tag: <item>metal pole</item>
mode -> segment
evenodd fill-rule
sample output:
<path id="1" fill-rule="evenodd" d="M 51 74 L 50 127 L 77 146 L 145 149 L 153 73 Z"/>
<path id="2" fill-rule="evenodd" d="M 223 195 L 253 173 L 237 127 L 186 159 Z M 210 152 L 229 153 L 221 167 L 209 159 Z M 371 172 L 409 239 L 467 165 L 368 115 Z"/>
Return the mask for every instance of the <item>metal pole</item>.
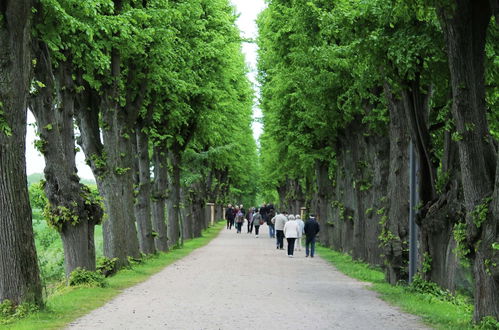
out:
<path id="1" fill-rule="evenodd" d="M 409 147 L 409 158 L 410 164 L 409 173 L 410 195 L 410 202 L 409 225 L 409 283 L 411 283 L 415 274 L 417 270 L 417 227 L 415 222 L 416 210 L 418 200 L 417 191 L 417 179 L 416 175 L 417 169 L 416 156 L 414 148 L 414 143 L 413 145 L 412 140 Z"/>

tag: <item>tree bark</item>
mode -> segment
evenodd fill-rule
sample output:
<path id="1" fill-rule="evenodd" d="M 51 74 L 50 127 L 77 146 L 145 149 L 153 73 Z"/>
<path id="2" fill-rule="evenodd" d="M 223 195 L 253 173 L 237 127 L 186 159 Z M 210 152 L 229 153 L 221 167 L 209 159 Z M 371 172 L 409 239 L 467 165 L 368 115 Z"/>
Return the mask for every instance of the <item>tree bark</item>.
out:
<path id="1" fill-rule="evenodd" d="M 328 165 L 323 161 L 316 161 L 316 174 L 318 194 L 318 198 L 317 219 L 320 224 L 321 228 L 319 234 L 320 242 L 326 246 L 330 246 L 332 244 L 329 240 L 329 227 L 328 223 L 330 219 L 329 205 L 331 201 L 332 195 L 332 184 L 328 174 Z"/>
<path id="2" fill-rule="evenodd" d="M 393 239 L 382 242 L 383 250 L 386 260 L 385 276 L 387 281 L 391 284 L 395 285 L 401 280 L 407 280 L 407 268 L 408 254 L 406 241 L 408 240 L 409 196 L 409 174 L 408 164 L 409 130 L 402 100 L 399 100 L 393 95 L 389 86 L 385 85 L 385 95 L 388 101 L 388 105 L 390 120 L 389 128 L 390 144 L 390 167 L 388 181 L 388 214 L 384 215 L 386 220 L 382 222 L 382 235 L 393 234 Z"/>
<path id="3" fill-rule="evenodd" d="M 26 135 L 27 100 L 31 78 L 31 54 L 30 50 L 31 28 L 31 13 L 32 1 L 27 0 L 3 1 L 0 7 L 0 163 L 0 302 L 9 299 L 16 305 L 27 301 L 42 306 L 42 297 L 41 286 L 32 226 L 32 217 L 27 188 L 25 149 Z"/>
<path id="4" fill-rule="evenodd" d="M 491 245 L 499 240 L 499 213 L 495 212 L 498 197 L 494 190 L 494 181 L 497 182 L 497 152 L 490 137 L 486 114 L 484 62 L 486 36 L 492 13 L 491 3 L 497 4 L 497 1 L 479 0 L 475 1 L 455 0 L 450 7 L 438 7 L 438 13 L 445 36 L 447 47 L 453 95 L 452 113 L 459 137 L 458 146 L 466 212 L 466 242 L 471 251 L 470 255 L 475 279 L 474 320 L 478 322 L 487 315 L 499 319 L 499 279 L 497 267 L 492 264 L 498 259 L 497 252 Z M 489 211 L 486 217 L 478 219 L 474 211 L 478 207 L 486 207 Z M 492 201 L 487 200 L 492 196 Z"/>
<path id="5" fill-rule="evenodd" d="M 423 94 L 421 91 L 422 87 L 420 83 L 420 75 L 416 72 L 416 76 L 413 80 L 405 82 L 405 87 L 402 91 L 402 96 L 407 124 L 404 125 L 410 135 L 412 142 L 416 148 L 419 173 L 418 187 L 419 199 L 423 205 L 435 199 L 436 197 L 435 185 L 436 179 L 436 170 L 437 166 L 433 160 L 434 158 L 431 151 L 430 136 L 428 125 L 428 119 L 429 109 L 428 105 L 430 92 Z M 404 120 L 404 118 L 399 119 Z"/>
<path id="6" fill-rule="evenodd" d="M 153 154 L 154 172 L 154 180 L 152 192 L 152 226 L 155 233 L 155 245 L 157 250 L 165 252 L 169 250 L 166 220 L 166 206 L 168 183 L 167 158 L 165 149 L 155 145 Z"/>
<path id="7" fill-rule="evenodd" d="M 138 226 L 139 238 L 139 244 L 141 252 L 147 254 L 152 254 L 156 252 L 151 219 L 151 185 L 150 170 L 149 147 L 149 142 L 147 134 L 142 131 L 142 127 L 138 126 L 136 130 L 136 139 L 137 153 L 138 172 L 136 176 L 138 178 L 137 187 L 138 192 L 136 198 L 135 209 L 135 213 Z"/>
<path id="8" fill-rule="evenodd" d="M 170 199 L 172 207 L 168 211 L 168 240 L 172 246 L 181 246 L 183 243 L 183 236 L 181 232 L 182 228 L 182 220 L 180 215 L 181 199 L 181 184 L 180 180 L 181 168 L 181 149 L 178 143 L 174 143 L 169 155 L 172 168 L 171 193 Z"/>
<path id="9" fill-rule="evenodd" d="M 119 259 L 117 266 L 121 267 L 128 264 L 128 256 L 140 257 L 133 207 L 133 168 L 132 150 L 129 132 L 124 123 L 123 113 L 115 109 L 103 109 L 103 120 L 106 126 L 102 132 L 104 143 L 101 142 L 99 120 L 99 110 L 102 106 L 100 96 L 87 85 L 80 98 L 79 111 L 77 111 L 77 121 L 81 134 L 79 143 L 84 151 L 87 162 L 90 166 L 95 177 L 100 191 L 104 198 L 106 216 L 103 223 L 104 241 L 104 253 L 106 257 Z"/>

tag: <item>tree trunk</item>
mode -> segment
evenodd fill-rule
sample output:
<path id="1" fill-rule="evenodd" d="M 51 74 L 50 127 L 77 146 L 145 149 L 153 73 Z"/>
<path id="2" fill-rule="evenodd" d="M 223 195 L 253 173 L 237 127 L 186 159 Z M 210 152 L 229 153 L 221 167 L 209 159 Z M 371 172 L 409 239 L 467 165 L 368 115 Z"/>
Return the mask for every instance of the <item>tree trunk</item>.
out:
<path id="1" fill-rule="evenodd" d="M 331 201 L 332 195 L 332 184 L 328 174 L 328 165 L 323 161 L 316 161 L 316 174 L 318 194 L 318 200 L 317 219 L 320 224 L 321 228 L 319 234 L 320 242 L 326 246 L 330 246 L 331 245 L 329 233 L 329 229 L 334 230 L 329 225 L 330 216 L 329 211 L 329 205 Z"/>
<path id="2" fill-rule="evenodd" d="M 189 189 L 185 190 L 182 189 L 182 198 L 184 206 L 181 210 L 181 216 L 184 220 L 182 224 L 182 231 L 184 239 L 189 239 L 193 238 L 194 219 L 195 218 L 194 211 L 194 202 L 192 194 Z"/>
<path id="3" fill-rule="evenodd" d="M 446 40 L 449 62 L 453 95 L 452 113 L 459 138 L 458 144 L 465 204 L 467 213 L 466 220 L 466 242 L 471 251 L 470 256 L 472 261 L 475 281 L 474 320 L 478 322 L 485 316 L 492 316 L 499 320 L 499 272 L 493 262 L 498 260 L 497 251 L 491 245 L 499 240 L 499 212 L 493 212 L 499 202 L 497 192 L 492 195 L 494 189 L 494 181 L 497 182 L 497 152 L 494 147 L 489 132 L 486 115 L 484 62 L 486 33 L 492 14 L 491 1 L 483 0 L 472 1 L 454 0 L 452 6 L 439 8 L 438 12 Z M 473 212 L 478 208 L 490 210 L 486 217 L 479 216 Z M 492 196 L 492 202 L 487 199 Z"/>
<path id="4" fill-rule="evenodd" d="M 46 86 L 39 89 L 31 101 L 31 108 L 36 118 L 41 143 L 40 144 L 45 161 L 44 173 L 46 182 L 44 189 L 49 203 L 48 211 L 60 218 L 62 212 L 65 222 L 52 223 L 60 233 L 62 238 L 65 258 L 65 271 L 67 277 L 77 267 L 95 271 L 95 250 L 93 238 L 94 226 L 102 220 L 102 210 L 99 203 L 93 199 L 87 188 L 80 184 L 75 161 L 74 108 L 75 91 L 68 63 L 60 63 L 57 75 L 59 101 L 54 100 L 56 88 L 49 52 L 45 45 L 40 43 L 37 50 L 38 56 L 35 77 Z M 76 222 L 70 218 L 75 216 Z"/>
<path id="5" fill-rule="evenodd" d="M 136 197 L 135 210 L 135 214 L 138 226 L 140 251 L 145 254 L 152 254 L 156 252 L 151 219 L 151 183 L 150 172 L 149 143 L 147 134 L 143 132 L 140 126 L 136 130 L 136 140 L 137 154 L 138 171 L 137 175 L 138 179 L 137 185 L 138 192 Z"/>
<path id="6" fill-rule="evenodd" d="M 0 8 L 0 143 L 0 302 L 8 298 L 15 304 L 31 302 L 42 306 L 41 285 L 34 242 L 32 223 L 32 217 L 27 188 L 25 149 L 26 135 L 27 100 L 31 78 L 31 54 L 30 50 L 31 28 L 31 13 L 32 1 L 20 0 L 16 1 L 2 1 Z"/>
<path id="7" fill-rule="evenodd" d="M 407 124 L 405 124 L 407 130 L 415 147 L 417 155 L 419 184 L 418 191 L 420 197 L 419 199 L 423 205 L 435 199 L 436 197 L 435 185 L 436 179 L 436 171 L 437 165 L 433 163 L 433 156 L 431 151 L 430 136 L 428 125 L 429 101 L 429 93 L 425 94 L 421 92 L 422 87 L 420 83 L 419 73 L 417 73 L 414 80 L 405 82 L 406 86 L 402 91 L 402 96 Z M 402 120 L 405 118 L 399 118 Z"/>
<path id="8" fill-rule="evenodd" d="M 172 246 L 182 246 L 183 242 L 183 236 L 181 232 L 182 228 L 180 212 L 181 202 L 181 186 L 180 177 L 181 167 L 180 169 L 181 161 L 181 155 L 180 146 L 175 144 L 170 153 L 170 160 L 172 168 L 171 193 L 170 199 L 172 206 L 168 211 L 168 240 Z"/>
<path id="9" fill-rule="evenodd" d="M 157 250 L 165 252 L 169 250 L 168 243 L 168 239 L 166 221 L 166 204 L 168 184 L 167 160 L 166 152 L 160 146 L 155 146 L 154 149 L 153 159 L 154 165 L 154 180 L 152 192 L 152 226 L 155 233 L 155 245 Z"/>
<path id="10" fill-rule="evenodd" d="M 391 284 L 396 284 L 401 280 L 407 280 L 407 264 L 408 258 L 407 243 L 408 237 L 409 199 L 409 175 L 408 163 L 409 129 L 404 111 L 404 107 L 401 100 L 397 100 L 391 92 L 389 86 L 385 86 L 385 94 L 388 101 L 388 105 L 390 120 L 389 128 L 390 144 L 390 167 L 388 181 L 388 213 L 382 215 L 383 219 L 381 222 L 382 231 L 381 236 L 381 243 L 386 260 L 385 267 L 385 272 L 386 280 Z"/>
<path id="11" fill-rule="evenodd" d="M 0 43 L 2 47 L 0 51 L 0 82 L 2 86 L 0 90 L 0 243 L 0 300 L 9 299 L 16 303 L 26 301 L 41 304 L 41 289 L 31 224 L 31 212 L 27 191 L 25 160 L 26 112 L 27 107 L 26 103 L 31 75 L 31 61 L 29 48 L 31 23 L 30 18 L 31 1 L 10 1 L 0 6 Z"/>
<path id="12" fill-rule="evenodd" d="M 139 246 L 134 214 L 133 172 L 132 145 L 128 129 L 122 125 L 117 117 L 118 110 L 109 110 L 105 111 L 104 121 L 115 127 L 103 131 L 105 160 L 107 164 L 108 170 L 107 174 L 103 177 L 97 179 L 99 185 L 102 189 L 105 200 L 106 210 L 109 218 L 103 223 L 104 243 L 104 254 L 110 258 L 118 257 L 122 262 L 129 256 L 137 258 L 140 257 Z"/>
<path id="13" fill-rule="evenodd" d="M 452 141 L 450 132 L 445 132 L 444 139 L 444 149 L 441 168 L 441 174 L 449 178 L 449 181 L 442 187 L 440 187 L 441 192 L 437 199 L 426 204 L 420 211 L 417 221 L 421 231 L 421 245 L 420 249 L 422 256 L 423 265 L 421 272 L 425 280 L 432 281 L 449 290 L 454 291 L 456 287 L 456 278 L 459 267 L 459 261 L 455 252 L 456 244 L 453 235 L 453 231 L 454 225 L 460 222 L 464 222 L 465 214 L 463 196 L 456 143 Z"/>
<path id="14" fill-rule="evenodd" d="M 87 85 L 85 90 L 80 97 L 79 111 L 77 113 L 77 122 L 80 129 L 80 135 L 79 143 L 84 151 L 87 162 L 90 166 L 95 177 L 100 191 L 104 199 L 106 216 L 103 223 L 104 241 L 104 253 L 106 257 L 119 259 L 118 266 L 122 267 L 128 264 L 128 256 L 136 257 L 140 256 L 134 215 L 133 176 L 132 170 L 133 164 L 132 148 L 129 131 L 126 127 L 126 121 L 123 117 L 122 111 L 115 109 L 104 109 L 102 119 L 107 127 L 101 131 L 105 141 L 103 145 L 100 135 L 99 113 L 98 109 L 103 106 L 100 100 L 100 96 Z"/>

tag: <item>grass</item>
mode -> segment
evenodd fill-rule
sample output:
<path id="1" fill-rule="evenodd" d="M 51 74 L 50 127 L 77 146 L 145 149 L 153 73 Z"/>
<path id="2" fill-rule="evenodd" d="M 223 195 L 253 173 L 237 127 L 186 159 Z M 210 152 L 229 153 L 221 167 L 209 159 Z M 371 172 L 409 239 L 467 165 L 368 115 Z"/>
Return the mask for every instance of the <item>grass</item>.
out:
<path id="1" fill-rule="evenodd" d="M 472 325 L 472 306 L 467 303 L 463 303 L 463 299 L 457 299 L 454 301 L 445 301 L 429 293 L 418 293 L 414 292 L 407 286 L 401 285 L 393 286 L 384 281 L 384 274 L 382 271 L 362 262 L 353 260 L 351 256 L 320 246 L 318 246 L 316 251 L 320 256 L 334 265 L 338 270 L 347 275 L 362 281 L 372 283 L 370 288 L 380 294 L 380 298 L 395 306 L 400 307 L 403 311 L 420 316 L 425 323 L 430 326 L 437 329 L 474 329 Z"/>
<path id="2" fill-rule="evenodd" d="M 146 280 L 152 275 L 160 271 L 170 264 L 186 256 L 196 249 L 208 244 L 211 240 L 217 236 L 220 231 L 224 226 L 224 222 L 218 222 L 212 227 L 203 232 L 203 237 L 185 241 L 183 248 L 173 250 L 167 253 L 160 253 L 149 258 L 145 262 L 135 265 L 129 269 L 124 269 L 114 276 L 107 279 L 108 281 L 108 286 L 104 288 L 70 287 L 63 287 L 47 298 L 45 310 L 32 314 L 28 317 L 0 327 L 4 327 L 7 329 L 59 329 L 78 318 L 101 306 L 119 294 L 125 289 L 135 285 Z"/>

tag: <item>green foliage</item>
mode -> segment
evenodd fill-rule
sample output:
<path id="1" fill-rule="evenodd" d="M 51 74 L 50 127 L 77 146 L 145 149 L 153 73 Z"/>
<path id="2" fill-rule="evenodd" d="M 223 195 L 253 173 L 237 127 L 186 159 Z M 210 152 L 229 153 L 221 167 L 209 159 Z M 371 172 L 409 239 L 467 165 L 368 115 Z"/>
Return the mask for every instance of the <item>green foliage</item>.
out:
<path id="1" fill-rule="evenodd" d="M 489 211 L 489 205 L 492 200 L 492 197 L 485 197 L 480 204 L 476 205 L 474 209 L 471 214 L 472 218 L 473 216 L 473 221 L 477 228 L 480 228 L 482 224 L 486 221 Z"/>
<path id="2" fill-rule="evenodd" d="M 337 209 L 338 213 L 339 219 L 343 220 L 347 220 L 345 218 L 345 208 L 344 204 L 337 200 L 334 200 L 332 203 L 332 207 Z"/>
<path id="3" fill-rule="evenodd" d="M 127 173 L 127 172 L 131 170 L 130 168 L 123 168 L 117 167 L 116 169 L 115 167 L 115 171 L 114 169 L 115 174 L 119 175 L 123 175 Z"/>
<path id="4" fill-rule="evenodd" d="M 3 104 L 0 100 L 0 133 L 2 133 L 6 135 L 7 136 L 12 136 L 12 130 L 10 126 L 9 126 L 5 117 L 5 113 L 3 110 Z M 3 15 L 0 15 L 0 19 L 2 16 Z M 1 24 L 1 19 L 0 22 Z"/>
<path id="5" fill-rule="evenodd" d="M 477 325 L 475 325 L 474 329 L 479 330 L 492 330 L 499 329 L 499 322 L 498 320 L 491 316 L 486 316 L 488 317 L 484 317 Z"/>
<path id="6" fill-rule="evenodd" d="M 90 159 L 93 165 L 94 166 L 98 169 L 105 169 L 106 167 L 106 157 L 105 153 L 101 155 L 100 156 L 96 154 L 92 154 L 90 157 Z M 90 165 L 90 162 L 89 164 L 87 160 L 87 165 Z"/>
<path id="7" fill-rule="evenodd" d="M 48 201 L 44 192 L 45 181 L 40 181 L 40 182 L 29 185 L 28 190 L 31 207 L 34 208 L 43 210 L 46 206 L 48 202 Z"/>
<path id="8" fill-rule="evenodd" d="M 69 277 L 68 282 L 69 286 L 75 286 L 96 287 L 106 287 L 107 283 L 104 276 L 97 272 L 86 270 L 81 268 L 77 268 L 72 271 Z"/>
<path id="9" fill-rule="evenodd" d="M 44 154 L 46 153 L 47 141 L 41 138 L 34 141 L 34 146 L 36 150 L 42 154 Z"/>
<path id="10" fill-rule="evenodd" d="M 118 258 L 113 258 L 101 257 L 97 259 L 97 264 L 96 268 L 98 272 L 106 277 L 112 276 L 114 274 L 118 271 L 117 264 Z"/>
<path id="11" fill-rule="evenodd" d="M 445 172 L 440 171 L 440 168 L 438 173 L 435 185 L 436 192 L 440 194 L 444 192 L 444 189 L 448 183 L 450 179 L 451 175 L 449 171 Z"/>
<path id="12" fill-rule="evenodd" d="M 467 227 L 465 223 L 458 223 L 454 225 L 453 231 L 453 235 L 457 245 L 454 252 L 459 256 L 461 261 L 464 265 L 468 265 L 468 257 L 471 251 L 467 242 Z"/>
<path id="13" fill-rule="evenodd" d="M 79 223 L 79 218 L 78 213 L 74 210 L 72 205 L 68 207 L 59 205 L 55 207 L 48 203 L 44 209 L 43 214 L 48 224 L 57 230 L 61 231 L 65 223 L 69 223 L 74 226 Z"/>
<path id="14" fill-rule="evenodd" d="M 28 303 L 24 303 L 16 306 L 10 300 L 6 299 L 0 303 L 0 326 L 3 324 L 7 324 L 17 320 L 25 318 L 32 314 L 36 313 L 40 310 L 37 305 Z"/>
<path id="15" fill-rule="evenodd" d="M 428 273 L 431 269 L 432 260 L 431 255 L 427 252 L 426 251 L 423 255 L 423 258 L 421 270 L 422 273 Z"/>
<path id="16" fill-rule="evenodd" d="M 15 309 L 15 307 L 11 301 L 7 299 L 0 303 L 0 317 L 1 317 L 5 318 L 10 316 L 14 313 Z"/>
<path id="17" fill-rule="evenodd" d="M 452 303 L 454 305 L 466 308 L 469 313 L 473 310 L 468 297 L 458 295 L 454 295 L 449 291 L 443 289 L 433 282 L 423 280 L 420 275 L 414 275 L 412 283 L 408 286 L 408 291 L 423 294 L 429 297 L 429 300 L 435 299 Z"/>

